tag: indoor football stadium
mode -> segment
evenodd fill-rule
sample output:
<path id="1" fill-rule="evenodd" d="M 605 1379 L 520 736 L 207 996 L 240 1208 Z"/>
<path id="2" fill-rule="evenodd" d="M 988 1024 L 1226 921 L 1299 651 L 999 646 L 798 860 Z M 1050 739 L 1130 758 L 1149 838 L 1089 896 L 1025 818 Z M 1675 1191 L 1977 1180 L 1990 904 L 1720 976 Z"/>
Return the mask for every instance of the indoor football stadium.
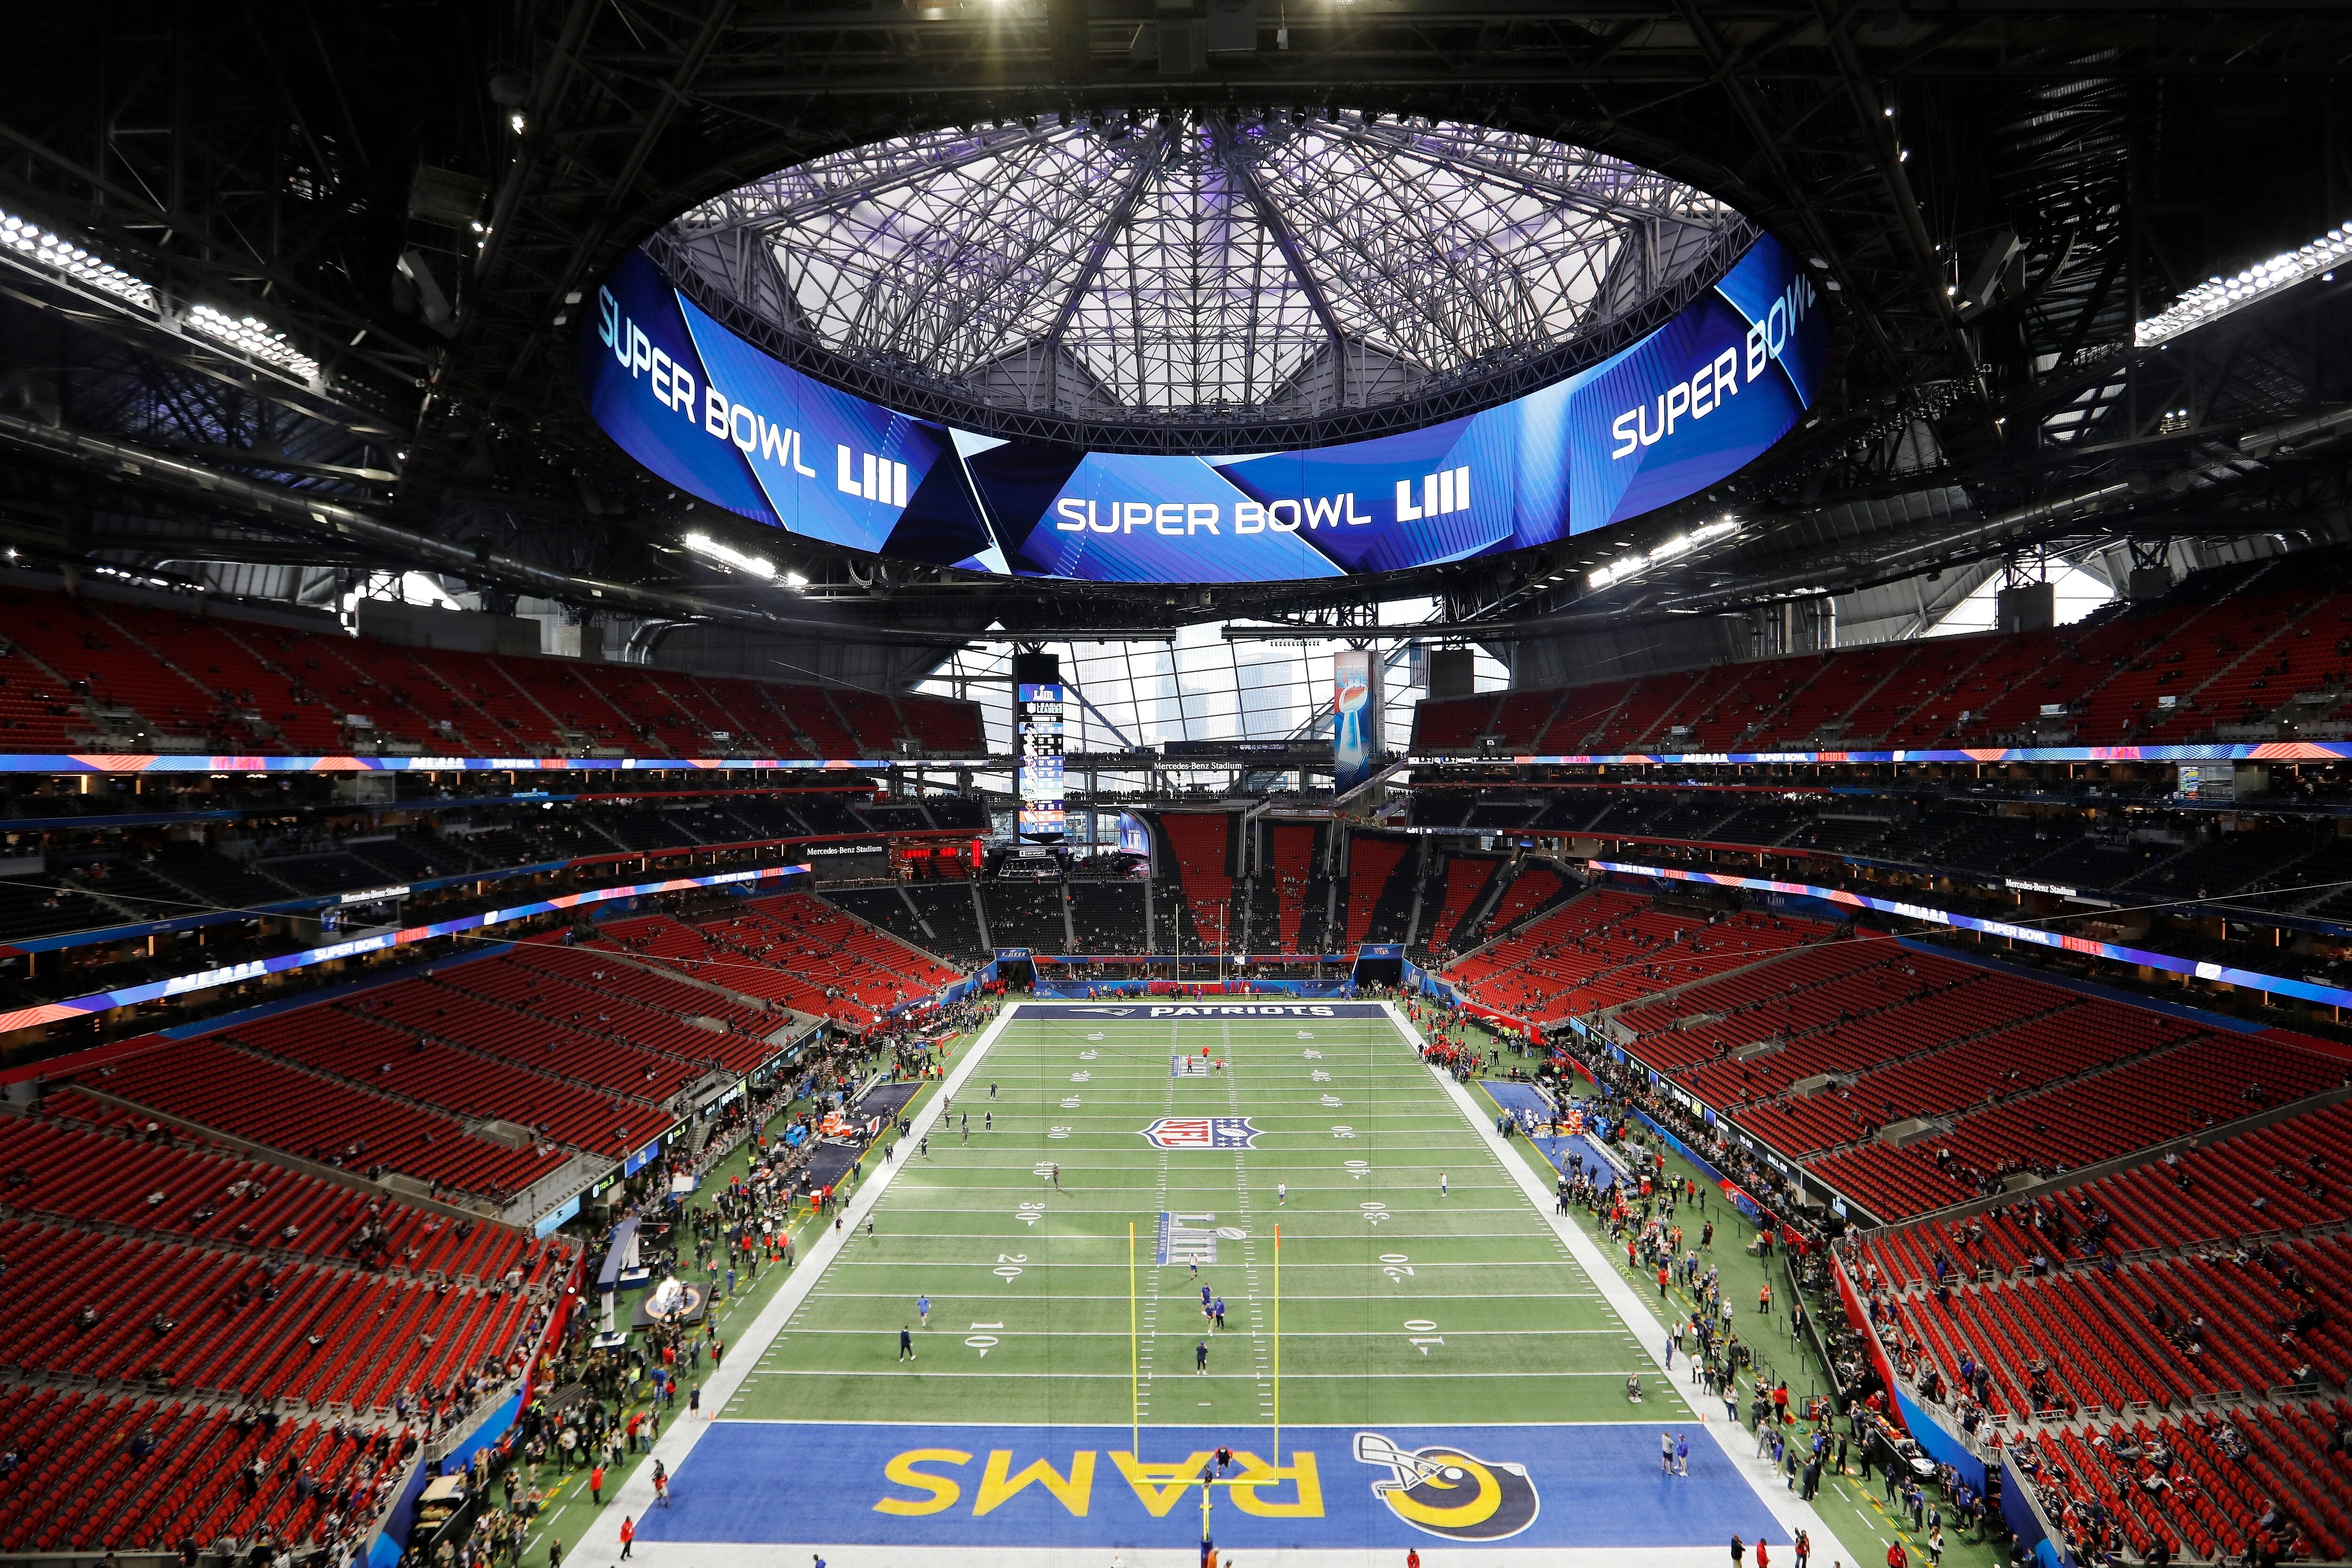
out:
<path id="1" fill-rule="evenodd" d="M 21 12 L 0 141 L 0 1568 L 2352 1568 L 2352 9 L 2336 0 L 268 0 L 229 7 L 123 0 Z"/>

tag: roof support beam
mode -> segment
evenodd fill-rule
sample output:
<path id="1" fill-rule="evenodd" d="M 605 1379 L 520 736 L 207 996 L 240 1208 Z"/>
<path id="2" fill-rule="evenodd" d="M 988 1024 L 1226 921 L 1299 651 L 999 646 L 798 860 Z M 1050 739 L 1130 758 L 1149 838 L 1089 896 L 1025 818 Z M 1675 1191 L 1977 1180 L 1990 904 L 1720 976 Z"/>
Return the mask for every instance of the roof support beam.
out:
<path id="1" fill-rule="evenodd" d="M 1137 155 L 1135 165 L 1117 202 L 1099 225 L 1084 263 L 1071 281 L 1052 326 L 1041 340 L 1038 358 L 1051 369 L 1059 355 L 1062 340 L 1131 216 L 1146 187 L 1162 166 L 1173 131 L 1160 123 Z"/>
<path id="2" fill-rule="evenodd" d="M 1229 148 L 1225 165 L 1256 208 L 1330 341 L 1337 401 L 1345 404 L 1347 340 L 1314 268 L 1295 232 L 1268 195 L 1247 158 Z"/>
<path id="3" fill-rule="evenodd" d="M 1790 164 L 1779 133 L 1739 72 L 1700 0 L 1675 0 L 1677 7 L 1713 69 L 1716 81 L 1753 138 L 1783 199 L 1788 202 L 1814 252 L 1828 263 L 1828 272 L 1861 308 L 1854 310 L 1864 334 L 1893 376 L 1904 377 L 1906 368 L 1881 321 L 1854 285 L 1853 276 L 1821 215 L 1805 195 L 1806 184 Z"/>
<path id="4" fill-rule="evenodd" d="M 1828 0 L 1814 0 L 1823 32 L 1840 70 L 1845 90 L 1861 122 L 1860 132 L 1870 147 L 1895 208 L 1927 308 L 1943 328 L 1959 380 L 1972 391 L 1980 410 L 1989 417 L 1989 391 L 1938 272 L 1937 252 L 1906 169 L 1894 120 L 1867 77 L 1843 17 L 1833 13 Z"/>

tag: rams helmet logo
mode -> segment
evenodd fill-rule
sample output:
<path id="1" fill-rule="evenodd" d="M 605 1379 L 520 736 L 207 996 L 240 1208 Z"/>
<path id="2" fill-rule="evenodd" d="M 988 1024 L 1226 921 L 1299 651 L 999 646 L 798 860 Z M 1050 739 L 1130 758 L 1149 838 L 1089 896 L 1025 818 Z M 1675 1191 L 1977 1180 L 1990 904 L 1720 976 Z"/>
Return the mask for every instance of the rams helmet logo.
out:
<path id="1" fill-rule="evenodd" d="M 1354 1456 L 1361 1462 L 1389 1468 L 1391 1478 L 1372 1482 L 1372 1490 L 1400 1519 L 1428 1533 L 1456 1541 L 1483 1542 L 1503 1540 L 1527 1530 L 1536 1519 L 1540 1502 L 1534 1484 L 1522 1464 L 1484 1461 L 1451 1446 L 1438 1445 L 1404 1452 L 1381 1433 L 1360 1432 L 1355 1436 Z"/>

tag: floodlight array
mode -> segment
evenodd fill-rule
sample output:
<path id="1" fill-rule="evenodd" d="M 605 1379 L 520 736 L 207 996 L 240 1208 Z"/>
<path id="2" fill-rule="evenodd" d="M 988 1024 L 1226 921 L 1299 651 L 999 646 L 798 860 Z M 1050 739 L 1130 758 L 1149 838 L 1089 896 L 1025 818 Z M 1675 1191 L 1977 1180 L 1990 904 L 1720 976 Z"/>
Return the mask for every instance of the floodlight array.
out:
<path id="1" fill-rule="evenodd" d="M 2242 270 L 2233 277 L 2214 277 L 2186 292 L 2168 308 L 2135 325 L 2134 346 L 2145 348 L 2159 344 L 2263 298 L 2316 276 L 2332 274 L 2334 267 L 2352 258 L 2352 223 L 2337 227 L 2294 251 L 2284 253 Z"/>
<path id="2" fill-rule="evenodd" d="M 1670 538 L 1645 552 L 1629 552 L 1587 574 L 1589 591 L 1598 591 L 1628 580 L 1657 565 L 1666 563 L 1702 546 L 1738 533 L 1741 525 L 1728 517 Z"/>
<path id="3" fill-rule="evenodd" d="M 156 296 L 151 285 L 34 222 L 13 214 L 0 212 L 0 243 L 16 255 L 62 277 L 152 313 L 157 310 Z"/>
<path id="4" fill-rule="evenodd" d="M 318 361 L 294 349 L 284 335 L 255 317 L 234 318 L 206 304 L 194 306 L 184 320 L 189 329 L 233 348 L 256 360 L 277 366 L 306 381 L 315 382 L 320 373 Z"/>
<path id="5" fill-rule="evenodd" d="M 691 551 L 764 580 L 774 580 L 778 574 L 774 563 L 767 558 L 743 551 L 700 532 L 692 532 L 684 536 L 682 542 Z"/>

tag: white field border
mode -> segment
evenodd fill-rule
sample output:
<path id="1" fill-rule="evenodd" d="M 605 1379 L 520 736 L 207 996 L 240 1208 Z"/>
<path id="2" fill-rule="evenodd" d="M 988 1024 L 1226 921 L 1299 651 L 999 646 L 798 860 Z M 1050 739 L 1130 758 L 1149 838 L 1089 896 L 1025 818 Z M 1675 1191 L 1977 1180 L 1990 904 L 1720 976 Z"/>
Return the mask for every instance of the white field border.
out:
<path id="1" fill-rule="evenodd" d="M 1644 1357 L 1664 1375 L 1669 1375 L 1664 1360 L 1665 1331 L 1642 1296 L 1619 1275 L 1601 1249 L 1574 1219 L 1556 1213 L 1557 1196 L 1524 1161 L 1515 1156 L 1465 1088 L 1440 1066 L 1426 1069 L 1481 1136 L 1498 1165 L 1512 1176 L 1547 1223 L 1555 1230 L 1640 1344 Z M 1755 1443 L 1745 1427 L 1709 1416 L 1702 1400 L 1687 1400 L 1704 1434 L 1710 1435 L 1735 1469 L 1748 1480 L 1762 1506 L 1789 1532 L 1803 1528 L 1811 1537 L 1813 1559 L 1860 1565 L 1864 1562 L 1849 1552 L 1815 1509 L 1789 1490 L 1781 1473 L 1755 1455 Z M 1423 1038 L 1394 1003 L 1384 1003 L 1402 1035 L 1418 1049 Z M 1707 1554 L 1720 1561 L 1727 1551 L 1727 1543 Z M 1628 1560 L 1645 1555 L 1633 1552 Z"/>
<path id="2" fill-rule="evenodd" d="M 651 1452 L 673 1475 L 741 1386 L 900 1168 L 894 1161 L 866 1178 L 846 1206 L 841 1231 L 825 1230 L 730 1351 L 726 1364 L 703 1388 L 706 1420 L 676 1419 Z M 1552 1226 L 1654 1364 L 1663 1369 L 1663 1331 L 1636 1293 L 1623 1282 L 1580 1227 L 1552 1213 L 1553 1196 L 1502 1144 L 1466 1092 L 1441 1071 L 1429 1070 L 1546 1222 Z M 810 1568 L 813 1552 L 831 1568 L 902 1568 L 917 1547 L 906 1546 L 638 1541 L 630 1560 L 659 1568 Z M 1433 1541 L 1421 1549 L 1424 1568 L 1722 1568 L 1726 1546 L 1637 1548 L 1447 1547 Z M 1816 1556 L 1859 1564 L 1810 1506 L 1788 1494 L 1779 1474 L 1752 1457 L 1752 1445 L 1734 1441 L 1728 1423 L 1709 1420 L 1695 1403 L 1703 1433 L 1710 1433 L 1767 1510 L 1786 1530 L 1809 1530 Z M 1129 1550 L 1114 1554 L 1102 1549 L 961 1546 L 952 1552 L 960 1568 L 1109 1568 L 1115 1554 L 1120 1568 L 1199 1568 L 1198 1548 Z M 638 1466 L 566 1555 L 572 1563 L 617 1563 L 619 1522 L 625 1515 L 642 1518 L 653 1500 L 649 1463 Z M 1017 1008 L 1008 1004 L 966 1053 L 900 1147 L 927 1134 L 1014 1016 Z M 1381 1549 L 1294 1549 L 1279 1553 L 1286 1568 L 1393 1568 L 1395 1551 Z M 1403 1040 L 1418 1047 L 1422 1038 L 1393 1004 L 1382 1004 Z"/>
<path id="3" fill-rule="evenodd" d="M 673 1475 L 753 1373 L 776 1339 L 904 1166 L 894 1158 L 864 1178 L 843 1208 L 840 1228 L 822 1229 L 789 1276 L 729 1351 L 726 1362 L 702 1387 L 703 1419 L 684 1416 L 672 1418 L 649 1455 Z M 624 1516 L 642 1518 L 654 1501 L 651 1462 L 635 1466 L 610 1502 L 600 1510 L 570 1554 L 575 1563 L 616 1563 L 620 1554 L 619 1526 Z M 944 1105 L 960 1092 L 1015 1014 L 1008 1004 L 968 1049 L 896 1147 L 909 1150 L 940 1121 Z M 649 1559 L 665 1552 L 708 1562 L 714 1553 L 707 1543 L 660 1544 L 641 1542 Z M 729 1548 L 723 1555 L 730 1561 L 752 1562 L 754 1550 Z M 780 1548 L 791 1560 L 799 1568 L 800 1552 Z"/>

